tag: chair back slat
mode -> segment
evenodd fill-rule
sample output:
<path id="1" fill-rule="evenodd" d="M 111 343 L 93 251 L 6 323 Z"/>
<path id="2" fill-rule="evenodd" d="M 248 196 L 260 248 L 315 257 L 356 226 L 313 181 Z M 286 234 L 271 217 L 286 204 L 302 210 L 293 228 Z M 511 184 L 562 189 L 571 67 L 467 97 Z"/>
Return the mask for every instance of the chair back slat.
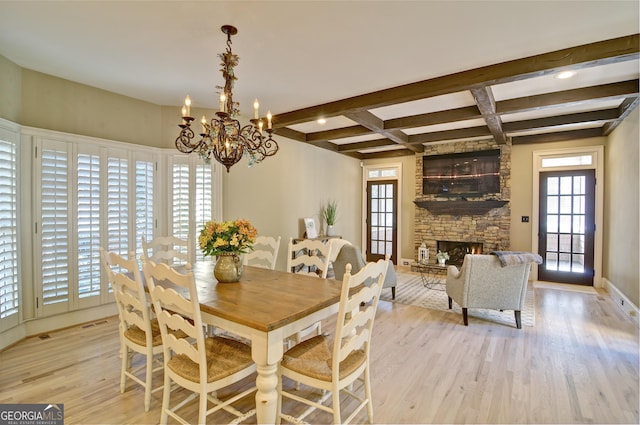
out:
<path id="1" fill-rule="evenodd" d="M 351 264 L 347 265 L 343 280 L 339 312 L 337 318 L 336 330 L 333 350 L 332 367 L 333 378 L 338 380 L 339 366 L 340 362 L 344 360 L 355 350 L 363 350 L 368 357 L 372 330 L 380 294 L 390 260 L 378 260 L 380 261 L 367 263 L 358 273 L 351 275 Z"/>
<path id="2" fill-rule="evenodd" d="M 182 239 L 172 236 L 159 236 L 148 242 L 143 235 L 141 240 L 144 256 L 150 260 L 159 263 L 165 263 L 171 265 L 183 265 L 187 263 L 193 263 L 192 253 L 193 247 L 191 238 L 186 239 Z"/>
<path id="3" fill-rule="evenodd" d="M 254 250 L 243 255 L 243 265 L 260 267 L 270 269 L 275 269 L 281 238 L 279 235 L 277 238 L 269 236 L 258 236 L 253 246 Z"/>
<path id="4" fill-rule="evenodd" d="M 288 245 L 287 268 L 288 272 L 303 274 L 309 274 L 326 278 L 332 253 L 330 244 L 317 240 L 304 239 L 294 244 L 291 237 Z"/>

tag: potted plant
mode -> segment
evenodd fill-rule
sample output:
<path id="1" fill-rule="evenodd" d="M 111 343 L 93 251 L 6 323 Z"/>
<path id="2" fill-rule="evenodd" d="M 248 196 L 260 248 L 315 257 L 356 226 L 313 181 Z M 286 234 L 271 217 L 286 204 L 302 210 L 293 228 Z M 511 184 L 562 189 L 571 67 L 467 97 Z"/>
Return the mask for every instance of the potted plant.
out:
<path id="1" fill-rule="evenodd" d="M 334 235 L 334 230 L 333 226 L 335 225 L 336 220 L 337 206 L 337 202 L 333 200 L 327 202 L 327 205 L 322 208 L 321 213 L 322 217 L 326 224 L 326 233 L 329 237 Z"/>
<path id="2" fill-rule="evenodd" d="M 446 261 L 450 259 L 448 252 L 443 252 L 439 250 L 437 251 L 436 257 L 439 265 L 444 266 Z"/>

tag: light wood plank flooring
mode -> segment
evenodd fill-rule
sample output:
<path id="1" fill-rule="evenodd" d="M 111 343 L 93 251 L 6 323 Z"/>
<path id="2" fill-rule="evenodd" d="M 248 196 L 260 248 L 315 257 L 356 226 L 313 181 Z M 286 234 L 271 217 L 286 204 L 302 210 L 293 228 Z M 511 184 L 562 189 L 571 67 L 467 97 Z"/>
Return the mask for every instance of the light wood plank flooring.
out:
<path id="1" fill-rule="evenodd" d="M 374 330 L 372 354 L 372 372 L 375 422 L 380 424 L 455 423 L 639 423 L 639 342 L 637 325 L 616 307 L 605 292 L 595 295 L 536 288 L 536 325 L 520 329 L 470 318 L 470 327 L 463 326 L 461 317 L 453 313 L 433 311 L 417 307 L 381 302 Z M 112 318 L 24 340 L 0 353 L 0 403 L 65 403 L 65 424 L 156 424 L 159 419 L 161 392 L 154 394 L 150 412 L 144 413 L 142 389 L 131 383 L 123 395 L 119 391 L 118 322 Z M 307 418 L 311 423 L 331 423 L 331 417 L 321 412 Z M 223 414 L 209 418 L 211 424 L 231 419 Z M 285 403 L 285 412 L 294 413 L 297 405 Z M 360 413 L 355 423 L 367 423 L 366 414 Z M 249 396 L 242 404 L 249 408 L 254 400 Z M 252 384 L 244 381 L 239 387 Z M 193 406 L 193 418 L 198 417 Z"/>

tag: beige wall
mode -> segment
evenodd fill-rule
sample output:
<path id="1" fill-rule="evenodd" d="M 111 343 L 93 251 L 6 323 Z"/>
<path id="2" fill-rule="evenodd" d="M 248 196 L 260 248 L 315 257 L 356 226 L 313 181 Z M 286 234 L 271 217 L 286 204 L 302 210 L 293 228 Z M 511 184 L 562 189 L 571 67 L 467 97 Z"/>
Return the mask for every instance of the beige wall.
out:
<path id="1" fill-rule="evenodd" d="M 605 150 L 605 207 L 603 275 L 631 301 L 636 307 L 640 306 L 640 245 L 639 208 L 640 179 L 639 166 L 640 159 L 639 146 L 640 137 L 639 130 L 639 119 L 640 111 L 636 108 L 609 137 Z"/>
<path id="2" fill-rule="evenodd" d="M 148 146 L 160 146 L 162 121 L 161 107 L 153 104 L 81 84 L 29 70 L 22 69 L 22 106 L 20 124 L 28 126 L 96 137 Z"/>
<path id="3" fill-rule="evenodd" d="M 22 96 L 21 92 L 22 86 L 22 69 L 4 57 L 0 55 L 0 116 L 10 121 L 20 123 L 20 113 L 22 106 Z"/>
<path id="4" fill-rule="evenodd" d="M 223 181 L 223 219 L 247 218 L 255 225 L 260 234 L 281 236 L 282 240 L 276 268 L 285 271 L 287 245 L 290 237 L 301 237 L 304 232 L 302 218 L 313 217 L 322 232 L 324 228 L 319 217 L 321 206 L 329 200 L 336 200 L 338 204 L 335 232 L 345 239 L 358 244 L 361 239 L 361 191 L 362 169 L 358 160 L 306 144 L 276 137 L 280 151 L 275 155 L 248 169 L 245 159 L 233 166 Z"/>

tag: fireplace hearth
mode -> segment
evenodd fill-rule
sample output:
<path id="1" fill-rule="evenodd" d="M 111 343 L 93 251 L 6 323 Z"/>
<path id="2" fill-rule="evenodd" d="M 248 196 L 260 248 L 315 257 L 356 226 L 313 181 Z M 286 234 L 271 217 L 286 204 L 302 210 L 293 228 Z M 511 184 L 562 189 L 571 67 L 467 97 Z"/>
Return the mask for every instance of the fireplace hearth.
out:
<path id="1" fill-rule="evenodd" d="M 449 259 L 446 264 L 458 266 L 462 265 L 465 254 L 482 254 L 483 243 L 479 242 L 446 241 L 437 241 L 437 250 L 449 253 Z"/>

